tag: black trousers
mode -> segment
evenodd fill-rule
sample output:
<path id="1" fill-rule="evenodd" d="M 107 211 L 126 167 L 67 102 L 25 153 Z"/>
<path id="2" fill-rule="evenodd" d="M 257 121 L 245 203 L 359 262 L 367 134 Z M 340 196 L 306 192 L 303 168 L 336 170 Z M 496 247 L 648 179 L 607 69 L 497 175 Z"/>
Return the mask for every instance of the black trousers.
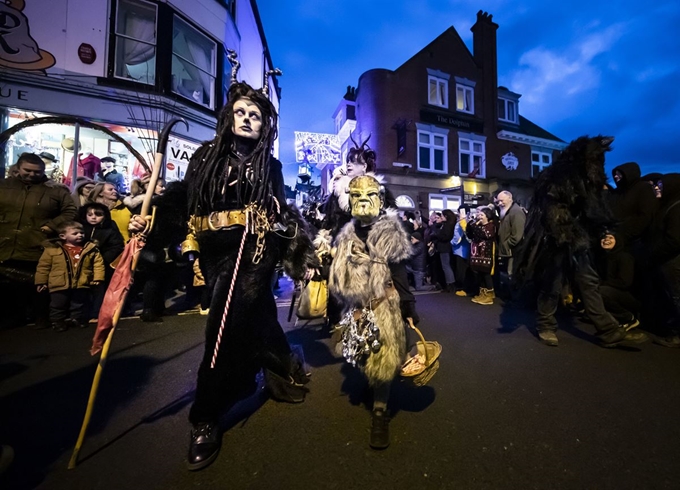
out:
<path id="1" fill-rule="evenodd" d="M 0 317 L 0 326 L 8 328 L 25 325 L 29 319 L 34 319 L 37 324 L 48 324 L 49 320 L 50 297 L 47 291 L 38 294 L 34 282 L 34 277 L 38 261 L 8 260 L 0 263 L 0 309 L 3 313 Z"/>
<path id="2" fill-rule="evenodd" d="M 602 296 L 599 290 L 599 277 L 593 267 L 588 251 L 578 252 L 570 257 L 566 250 L 558 249 L 554 251 L 545 252 L 545 260 L 541 262 L 538 270 L 542 270 L 537 301 L 536 326 L 538 330 L 557 330 L 557 322 L 555 315 L 560 300 L 564 276 L 566 268 L 571 266 L 575 282 L 579 287 L 586 312 L 596 328 L 598 335 L 606 334 L 619 329 L 619 324 L 616 320 L 605 308 Z"/>
<path id="3" fill-rule="evenodd" d="M 469 264 L 468 260 L 460 256 L 454 254 L 453 258 L 454 264 L 454 271 L 456 290 L 465 290 L 467 285 L 466 280 L 469 268 Z"/>
<path id="4" fill-rule="evenodd" d="M 82 289 L 69 289 L 50 293 L 50 321 L 54 323 L 63 321 L 69 318 L 75 319 L 80 323 L 84 323 L 88 321 L 88 309 L 90 301 L 90 289 L 80 288 Z"/>
<path id="5" fill-rule="evenodd" d="M 637 316 L 640 308 L 640 303 L 633 295 L 630 291 L 622 290 L 611 286 L 601 285 L 600 290 L 604 304 L 606 310 L 621 324 L 627 323 Z"/>

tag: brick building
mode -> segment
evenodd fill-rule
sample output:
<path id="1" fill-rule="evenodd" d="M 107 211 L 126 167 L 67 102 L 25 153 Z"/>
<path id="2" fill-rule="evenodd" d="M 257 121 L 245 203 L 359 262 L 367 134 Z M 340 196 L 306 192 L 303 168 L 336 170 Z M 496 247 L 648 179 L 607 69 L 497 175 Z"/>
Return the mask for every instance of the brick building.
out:
<path id="1" fill-rule="evenodd" d="M 378 172 L 384 175 L 401 208 L 424 211 L 447 208 L 455 209 L 463 202 L 482 204 L 488 202 L 498 190 L 509 189 L 519 202 L 526 204 L 531 194 L 531 178 L 551 162 L 556 153 L 566 146 L 565 142 L 520 115 L 519 106 L 520 95 L 498 86 L 496 25 L 488 13 L 480 11 L 473 27 L 473 53 L 469 50 L 454 28 L 450 28 L 395 70 L 373 69 L 361 74 L 356 90 L 350 87 L 333 115 L 337 132 L 343 140 L 343 161 L 348 147 L 352 145 L 348 135 L 353 131 L 354 140 L 370 138 L 369 144 L 378 154 Z M 322 181 L 327 182 L 333 168 L 322 168 Z"/>

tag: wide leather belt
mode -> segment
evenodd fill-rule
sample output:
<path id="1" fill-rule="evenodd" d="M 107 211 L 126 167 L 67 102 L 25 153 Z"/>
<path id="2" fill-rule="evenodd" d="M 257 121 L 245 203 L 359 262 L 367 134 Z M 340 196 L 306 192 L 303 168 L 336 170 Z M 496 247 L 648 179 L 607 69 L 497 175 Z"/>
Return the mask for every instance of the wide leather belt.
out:
<path id="1" fill-rule="evenodd" d="M 207 216 L 192 216 L 190 219 L 190 223 L 196 232 L 209 231 L 216 231 L 237 225 L 246 227 L 246 214 L 245 210 L 240 209 L 238 210 L 234 210 L 214 212 Z"/>

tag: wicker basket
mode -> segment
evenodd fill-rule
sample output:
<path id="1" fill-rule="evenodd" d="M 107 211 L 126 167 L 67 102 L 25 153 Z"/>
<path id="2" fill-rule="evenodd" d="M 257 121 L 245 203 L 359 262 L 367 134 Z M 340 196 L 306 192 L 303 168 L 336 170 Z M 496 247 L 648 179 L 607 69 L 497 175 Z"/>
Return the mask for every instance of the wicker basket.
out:
<path id="1" fill-rule="evenodd" d="M 439 357 L 443 348 L 437 341 L 426 341 L 421 332 L 413 323 L 412 319 L 408 318 L 409 325 L 418 335 L 421 340 L 416 343 L 418 357 L 410 355 L 402 366 L 400 373 L 401 377 L 406 381 L 418 387 L 425 386 L 439 369 Z M 420 359 L 424 359 L 424 362 L 419 362 Z"/>

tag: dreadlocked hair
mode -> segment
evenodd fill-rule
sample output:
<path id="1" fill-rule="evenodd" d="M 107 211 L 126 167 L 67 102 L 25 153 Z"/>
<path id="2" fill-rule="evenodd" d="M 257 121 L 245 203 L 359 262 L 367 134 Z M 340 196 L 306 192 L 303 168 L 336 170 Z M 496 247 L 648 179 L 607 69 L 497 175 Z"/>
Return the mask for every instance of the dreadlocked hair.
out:
<path id="1" fill-rule="evenodd" d="M 254 89 L 244 82 L 231 84 L 228 93 L 228 101 L 219 115 L 215 138 L 204 143 L 193 155 L 191 164 L 194 183 L 190 186 L 188 196 L 190 213 L 200 215 L 212 211 L 212 204 L 222 198 L 222 190 L 227 184 L 227 163 L 230 155 L 234 158 L 239 158 L 237 181 L 235 188 L 238 202 L 244 206 L 257 201 L 268 212 L 273 210 L 273 194 L 269 173 L 270 167 L 269 163 L 274 142 L 277 136 L 277 113 L 271 101 L 259 91 Z M 262 113 L 262 124 L 260 137 L 252 151 L 247 155 L 236 157 L 233 151 L 235 137 L 232 130 L 234 121 L 234 105 L 236 100 L 247 98 L 256 104 Z M 244 185 L 246 174 L 246 163 L 251 163 L 253 187 L 248 193 L 248 187 Z"/>

